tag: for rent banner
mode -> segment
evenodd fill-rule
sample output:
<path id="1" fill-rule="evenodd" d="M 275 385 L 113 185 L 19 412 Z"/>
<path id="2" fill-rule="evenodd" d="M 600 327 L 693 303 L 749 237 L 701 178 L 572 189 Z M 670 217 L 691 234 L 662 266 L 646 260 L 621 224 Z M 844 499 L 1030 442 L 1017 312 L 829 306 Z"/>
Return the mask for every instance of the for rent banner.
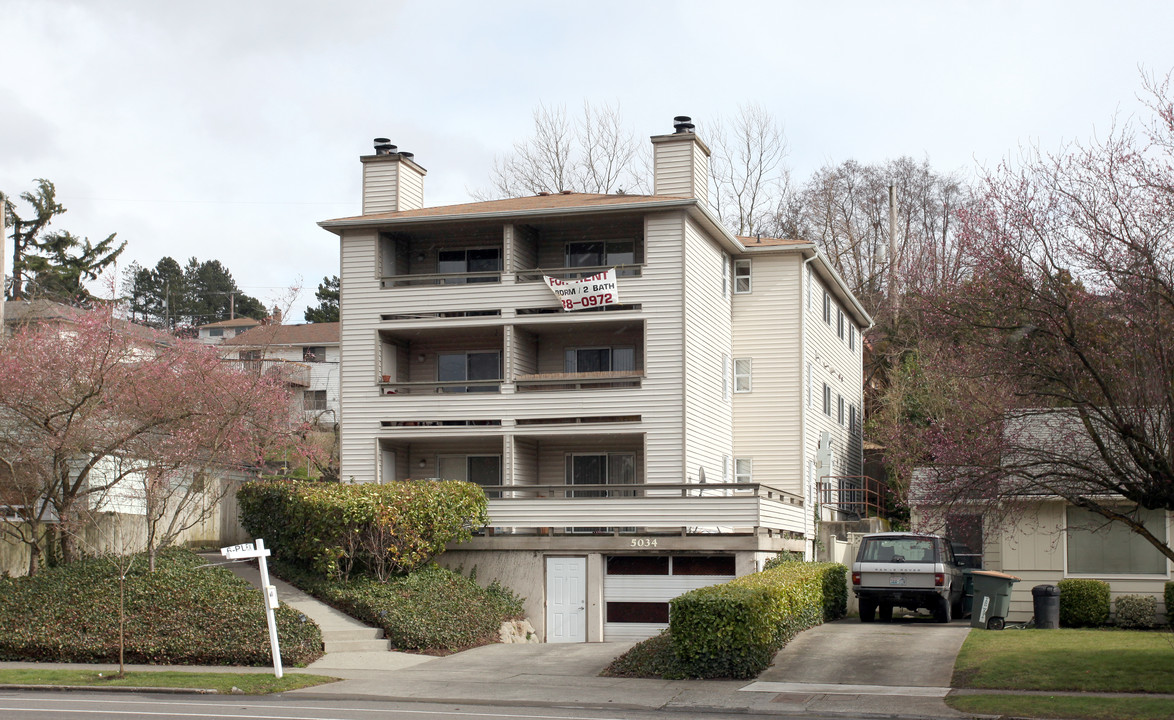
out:
<path id="1" fill-rule="evenodd" d="M 583 279 L 566 281 L 546 276 L 544 278 L 548 286 L 561 301 L 563 309 L 571 311 L 620 303 L 619 298 L 616 272 L 613 268 Z"/>

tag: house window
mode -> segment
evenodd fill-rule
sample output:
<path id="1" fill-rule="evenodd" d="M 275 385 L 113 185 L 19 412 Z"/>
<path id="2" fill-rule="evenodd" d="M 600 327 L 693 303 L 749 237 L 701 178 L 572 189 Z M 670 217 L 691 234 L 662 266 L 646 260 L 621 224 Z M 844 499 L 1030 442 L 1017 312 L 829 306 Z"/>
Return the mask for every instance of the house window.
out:
<path id="1" fill-rule="evenodd" d="M 822 295 L 823 299 L 823 321 L 830 326 L 831 320 L 831 302 L 830 297 L 825 290 Z"/>
<path id="2" fill-rule="evenodd" d="M 262 366 L 262 351 L 258 350 L 239 351 L 239 358 L 242 362 L 243 369 L 250 372 L 260 373 Z"/>
<path id="3" fill-rule="evenodd" d="M 303 392 L 303 405 L 305 411 L 325 411 L 327 408 L 327 394 L 325 390 L 308 390 Z"/>
<path id="4" fill-rule="evenodd" d="M 1105 575 L 1167 575 L 1167 560 L 1153 545 L 1120 523 L 1111 523 L 1098 514 L 1082 508 L 1068 507 L 1066 520 L 1067 552 L 1067 571 L 1072 574 Z M 1135 516 L 1149 532 L 1162 542 L 1166 542 L 1166 512 L 1162 509 L 1148 510 L 1138 507 Z"/>
<path id="5" fill-rule="evenodd" d="M 223 328 L 210 328 L 208 331 L 208 335 L 211 337 L 222 337 L 224 333 Z"/>
<path id="6" fill-rule="evenodd" d="M 577 454 L 566 455 L 566 485 L 631 485 L 636 483 L 636 457 L 634 453 L 607 453 Z M 609 494 L 607 490 L 599 489 L 572 491 L 571 497 L 605 497 Z"/>
<path id="7" fill-rule="evenodd" d="M 854 404 L 849 406 L 849 430 L 854 436 L 858 429 L 858 422 L 857 409 Z"/>
<path id="8" fill-rule="evenodd" d="M 484 380 L 500 380 L 500 353 L 496 351 L 489 352 L 443 353 L 438 354 L 438 365 L 437 380 L 442 382 Z M 445 392 L 498 392 L 499 385 L 479 385 L 477 386 L 448 386 L 441 389 Z"/>
<path id="9" fill-rule="evenodd" d="M 734 290 L 735 294 L 743 294 L 750 293 L 752 288 L 751 277 L 751 260 L 747 259 L 734 260 Z"/>
<path id="10" fill-rule="evenodd" d="M 831 415 L 831 391 L 829 386 L 825 383 L 823 385 L 823 410 L 824 414 L 830 417 Z"/>
<path id="11" fill-rule="evenodd" d="M 844 425 L 845 417 L 845 404 L 842 395 L 837 394 L 837 421 L 841 426 Z"/>
<path id="12" fill-rule="evenodd" d="M 723 400 L 729 401 L 730 397 L 731 377 L 730 378 L 731 368 L 730 359 L 728 355 L 724 354 L 722 356 L 722 373 L 723 381 L 722 392 Z"/>
<path id="13" fill-rule="evenodd" d="M 621 277 L 638 275 L 638 271 L 633 267 L 636 263 L 635 254 L 635 242 L 630 240 L 611 241 L 570 242 L 565 245 L 565 267 L 571 268 L 578 267 L 594 268 L 603 267 L 617 267 L 617 276 Z"/>
<path id="14" fill-rule="evenodd" d="M 472 482 L 482 487 L 495 486 L 501 485 L 501 457 L 497 455 L 440 455 L 437 459 L 437 475 L 442 480 L 455 480 Z M 500 497 L 500 492 L 486 493 L 490 497 Z"/>
<path id="15" fill-rule="evenodd" d="M 734 393 L 747 393 L 751 391 L 752 358 L 734 358 Z"/>
<path id="16" fill-rule="evenodd" d="M 752 469 L 752 459 L 746 458 L 735 458 L 735 483 L 741 484 L 744 483 L 751 483 L 753 478 Z"/>
<path id="17" fill-rule="evenodd" d="M 501 270 L 501 253 L 499 248 L 469 248 L 471 249 L 442 250 L 438 251 L 437 274 L 459 274 L 477 272 L 497 272 Z M 445 284 L 456 284 L 494 282 L 499 280 L 499 276 L 485 276 L 469 278 L 448 278 L 444 280 Z"/>
<path id="18" fill-rule="evenodd" d="M 848 343 L 850 351 L 855 349 L 855 339 L 856 333 L 855 326 L 849 323 L 848 332 Z"/>
<path id="19" fill-rule="evenodd" d="M 326 351 L 325 347 L 319 346 L 307 346 L 302 348 L 303 354 L 303 362 L 312 363 L 318 363 L 325 362 L 326 356 Z"/>
<path id="20" fill-rule="evenodd" d="M 842 310 L 837 309 L 837 330 L 838 336 L 841 340 L 845 340 L 845 319 Z"/>
<path id="21" fill-rule="evenodd" d="M 601 347 L 599 348 L 567 348 L 564 352 L 564 371 L 570 373 L 616 371 L 635 372 L 635 351 L 633 347 Z"/>

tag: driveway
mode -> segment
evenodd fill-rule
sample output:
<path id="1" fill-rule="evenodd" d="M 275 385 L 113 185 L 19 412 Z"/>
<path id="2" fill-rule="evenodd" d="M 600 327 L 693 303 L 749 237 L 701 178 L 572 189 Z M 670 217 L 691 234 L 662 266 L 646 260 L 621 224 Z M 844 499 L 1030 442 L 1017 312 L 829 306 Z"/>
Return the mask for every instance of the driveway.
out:
<path id="1" fill-rule="evenodd" d="M 890 623 L 861 623 L 857 617 L 829 623 L 804 631 L 779 652 L 771 666 L 757 679 L 761 682 L 802 683 L 870 686 L 946 688 L 950 685 L 955 658 L 969 630 L 969 620 L 958 620 L 948 624 L 940 624 L 927 619 L 895 619 Z"/>

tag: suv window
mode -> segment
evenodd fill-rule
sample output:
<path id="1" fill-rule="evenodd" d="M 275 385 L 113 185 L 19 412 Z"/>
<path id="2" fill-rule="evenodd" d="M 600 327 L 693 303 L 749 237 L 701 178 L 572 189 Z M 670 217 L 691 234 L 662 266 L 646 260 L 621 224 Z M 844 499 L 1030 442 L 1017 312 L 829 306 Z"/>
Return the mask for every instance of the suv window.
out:
<path id="1" fill-rule="evenodd" d="M 892 538 L 871 538 L 862 545 L 858 558 L 858 562 L 892 562 L 929 563 L 938 562 L 937 546 L 933 538 L 896 537 Z"/>

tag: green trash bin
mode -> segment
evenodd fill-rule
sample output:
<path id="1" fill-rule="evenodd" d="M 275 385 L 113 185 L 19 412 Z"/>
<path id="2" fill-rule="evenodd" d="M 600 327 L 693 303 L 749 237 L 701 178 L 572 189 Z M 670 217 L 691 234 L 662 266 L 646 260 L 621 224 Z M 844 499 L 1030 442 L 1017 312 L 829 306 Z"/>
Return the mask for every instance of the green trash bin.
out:
<path id="1" fill-rule="evenodd" d="M 995 630 L 1003 629 L 1008 611 L 1013 584 L 1021 580 L 1018 577 L 996 571 L 976 570 L 971 573 L 974 586 L 974 597 L 971 618 L 971 627 Z"/>
<path id="2" fill-rule="evenodd" d="M 962 617 L 971 615 L 973 606 L 974 596 L 974 583 L 972 575 L 974 568 L 963 568 L 964 583 L 963 587 L 962 608 Z"/>

